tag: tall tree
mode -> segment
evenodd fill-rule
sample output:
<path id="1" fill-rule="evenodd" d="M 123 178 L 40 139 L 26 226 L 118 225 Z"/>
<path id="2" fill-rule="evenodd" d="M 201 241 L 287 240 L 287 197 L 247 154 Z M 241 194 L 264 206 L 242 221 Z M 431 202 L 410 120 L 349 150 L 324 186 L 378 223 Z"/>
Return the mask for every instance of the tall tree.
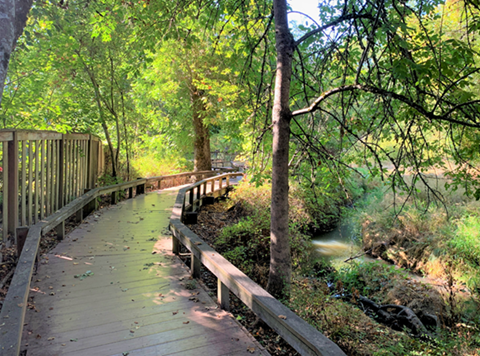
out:
<path id="1" fill-rule="evenodd" d="M 0 107 L 1 105 L 3 92 L 11 54 L 15 47 L 16 43 L 22 32 L 27 20 L 27 16 L 32 4 L 33 0 L 0 0 Z"/>
<path id="2" fill-rule="evenodd" d="M 272 117 L 273 142 L 271 228 L 271 267 L 268 288 L 275 296 L 288 294 L 291 269 L 289 256 L 288 217 L 288 202 L 289 150 L 298 147 L 306 154 L 296 155 L 291 160 L 309 158 L 313 170 L 322 169 L 321 162 L 330 160 L 342 165 L 342 154 L 347 153 L 345 143 L 350 142 L 352 150 L 359 150 L 359 143 L 365 147 L 363 165 L 378 164 L 377 172 L 386 173 L 381 164 L 386 159 L 392 162 L 395 170 L 389 177 L 393 185 L 405 185 L 402 177 L 406 167 L 410 167 L 415 181 L 425 181 L 424 172 L 427 167 L 444 165 L 443 157 L 438 152 L 448 153 L 457 163 L 450 175 L 475 188 L 469 192 L 479 195 L 477 174 L 460 142 L 470 136 L 466 127 L 480 129 L 480 102 L 472 90 L 479 68 L 475 60 L 475 51 L 469 41 L 462 42 L 430 29 L 429 23 L 440 15 L 436 7 L 441 1 L 426 2 L 421 0 L 407 3 L 395 0 L 351 1 L 320 6 L 321 24 L 314 23 L 311 28 L 299 27 L 296 32 L 298 39 L 293 39 L 287 20 L 288 7 L 285 0 L 274 0 L 275 34 L 277 62 Z M 338 136 L 340 154 L 335 154 L 325 146 L 321 136 Z M 463 30 L 467 39 L 478 32 L 477 19 L 471 23 L 466 21 Z M 398 143 L 393 154 L 381 146 L 380 142 L 393 139 Z M 432 137 L 432 132 L 447 132 L 442 137 L 450 145 L 439 150 L 442 141 Z M 475 18 L 466 6 L 465 14 Z M 411 195 L 414 191 L 414 187 L 406 188 Z M 292 103 L 297 110 L 291 111 Z"/>

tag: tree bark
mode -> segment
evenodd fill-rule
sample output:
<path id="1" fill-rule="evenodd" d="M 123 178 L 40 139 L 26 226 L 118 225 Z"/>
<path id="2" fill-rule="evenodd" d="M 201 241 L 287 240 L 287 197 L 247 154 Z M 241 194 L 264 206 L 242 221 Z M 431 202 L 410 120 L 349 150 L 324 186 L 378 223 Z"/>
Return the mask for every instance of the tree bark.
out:
<path id="1" fill-rule="evenodd" d="M 28 13 L 32 5 L 32 0 L 0 0 L 0 107 L 2 101 L 3 91 L 8 69 L 9 60 L 18 39 L 22 33 L 26 22 Z"/>
<path id="2" fill-rule="evenodd" d="M 291 258 L 289 237 L 288 200 L 289 183 L 288 182 L 289 174 L 288 170 L 289 154 L 290 123 L 292 116 L 289 106 L 290 86 L 292 71 L 292 58 L 294 47 L 294 40 L 288 28 L 287 7 L 286 0 L 274 0 L 275 36 L 276 42 L 277 62 L 273 112 L 272 110 L 273 138 L 272 187 L 271 214 L 270 271 L 267 289 L 273 296 L 280 298 L 288 296 L 291 282 Z"/>
<path id="3" fill-rule="evenodd" d="M 193 114 L 193 122 L 195 135 L 194 142 L 194 172 L 198 171 L 211 170 L 212 168 L 210 153 L 210 141 L 209 128 L 204 123 L 206 112 L 205 106 L 203 102 L 201 93 L 197 90 L 192 90 L 191 93 L 192 108 Z"/>

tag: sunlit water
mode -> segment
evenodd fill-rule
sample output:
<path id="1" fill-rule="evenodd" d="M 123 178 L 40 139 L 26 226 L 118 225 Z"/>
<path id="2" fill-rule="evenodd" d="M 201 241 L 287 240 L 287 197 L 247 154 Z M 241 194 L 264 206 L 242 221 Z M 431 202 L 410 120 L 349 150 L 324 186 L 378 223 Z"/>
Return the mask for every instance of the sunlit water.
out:
<path id="1" fill-rule="evenodd" d="M 361 254 L 361 249 L 353 233 L 352 227 L 348 224 L 344 224 L 327 233 L 324 233 L 313 238 L 312 241 L 315 249 L 320 256 L 330 260 L 333 265 L 337 267 L 342 265 L 346 259 Z M 363 259 L 364 257 L 359 258 Z"/>

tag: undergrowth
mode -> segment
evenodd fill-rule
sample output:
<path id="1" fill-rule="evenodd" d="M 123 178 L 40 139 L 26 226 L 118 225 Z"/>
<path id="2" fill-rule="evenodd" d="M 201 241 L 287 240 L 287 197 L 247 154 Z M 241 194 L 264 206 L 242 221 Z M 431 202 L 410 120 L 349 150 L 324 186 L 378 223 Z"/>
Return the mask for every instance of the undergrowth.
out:
<path id="1" fill-rule="evenodd" d="M 365 244 L 379 242 L 385 249 L 377 251 L 386 259 L 398 263 L 403 269 L 383 263 L 353 262 L 337 271 L 325 262 L 316 259 L 308 236 L 303 234 L 314 222 L 309 199 L 299 187 L 293 185 L 290 190 L 290 234 L 294 269 L 292 289 L 287 305 L 299 315 L 335 342 L 349 355 L 479 355 L 480 340 L 478 304 L 459 303 L 456 298 L 458 291 L 450 284 L 450 296 L 441 294 L 427 284 L 411 278 L 410 271 L 418 271 L 426 274 L 435 271 L 454 280 L 460 272 L 458 264 L 470 263 L 472 270 L 466 272 L 473 276 L 478 258 L 476 251 L 477 222 L 471 205 L 460 206 L 466 202 L 458 200 L 450 215 L 440 210 L 429 210 L 423 214 L 421 203 L 407 204 L 397 220 L 391 203 L 381 199 L 385 192 L 383 185 L 372 181 L 370 187 L 359 188 L 359 194 L 370 189 L 370 193 L 361 209 L 357 205 Z M 223 255 L 259 284 L 265 286 L 268 278 L 270 227 L 270 185 L 265 185 L 258 188 L 243 181 L 231 195 L 231 200 L 226 203 L 226 210 L 236 209 L 236 216 L 243 216 L 234 224 L 223 228 L 216 238 L 214 245 Z M 354 303 L 343 301 L 335 295 L 340 289 L 352 295 L 361 294 L 381 304 L 394 304 L 407 306 L 416 312 L 420 310 L 431 313 L 443 309 L 445 317 L 435 339 L 430 341 L 411 338 L 405 332 L 393 330 L 369 317 Z M 328 287 L 328 283 L 336 285 L 337 292 Z M 450 267 L 446 269 L 445 264 L 449 261 Z M 416 258 L 411 258 L 411 253 L 415 253 Z M 452 227 L 451 221 L 457 222 Z"/>

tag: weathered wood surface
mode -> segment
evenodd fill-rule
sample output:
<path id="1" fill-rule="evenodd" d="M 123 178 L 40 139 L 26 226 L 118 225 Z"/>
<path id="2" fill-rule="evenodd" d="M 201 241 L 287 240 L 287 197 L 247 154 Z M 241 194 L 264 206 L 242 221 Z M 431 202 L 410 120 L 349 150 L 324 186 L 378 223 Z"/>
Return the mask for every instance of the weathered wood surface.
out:
<path id="1" fill-rule="evenodd" d="M 174 237 L 192 253 L 192 266 L 194 261 L 207 267 L 219 280 L 219 300 L 223 304 L 222 300 L 227 288 L 241 300 L 265 322 L 274 329 L 293 347 L 303 355 L 339 356 L 346 355 L 338 346 L 268 293 L 206 243 L 186 226 L 182 223 L 187 203 L 187 198 L 192 206 L 194 187 L 205 183 L 201 181 L 195 185 L 180 189 L 173 208 L 170 223 L 170 228 Z M 178 252 L 178 242 L 174 240 L 173 249 Z M 222 180 L 219 179 L 217 189 L 222 187 Z M 191 270 L 200 269 L 197 266 Z"/>
<path id="2" fill-rule="evenodd" d="M 160 193 L 155 192 L 124 201 L 110 208 L 96 212 L 88 218 L 49 254 L 42 259 L 37 275 L 33 279 L 29 301 L 33 297 L 32 309 L 27 309 L 22 346 L 29 356 L 84 355 L 157 355 L 251 355 L 247 348 L 255 348 L 254 354 L 266 354 L 237 323 L 230 314 L 220 309 L 202 289 L 187 290 L 185 286 L 190 274 L 177 257 L 170 253 L 171 241 L 166 231 L 177 192 L 173 190 L 165 190 Z M 82 280 L 73 276 L 87 273 L 94 272 Z"/>

